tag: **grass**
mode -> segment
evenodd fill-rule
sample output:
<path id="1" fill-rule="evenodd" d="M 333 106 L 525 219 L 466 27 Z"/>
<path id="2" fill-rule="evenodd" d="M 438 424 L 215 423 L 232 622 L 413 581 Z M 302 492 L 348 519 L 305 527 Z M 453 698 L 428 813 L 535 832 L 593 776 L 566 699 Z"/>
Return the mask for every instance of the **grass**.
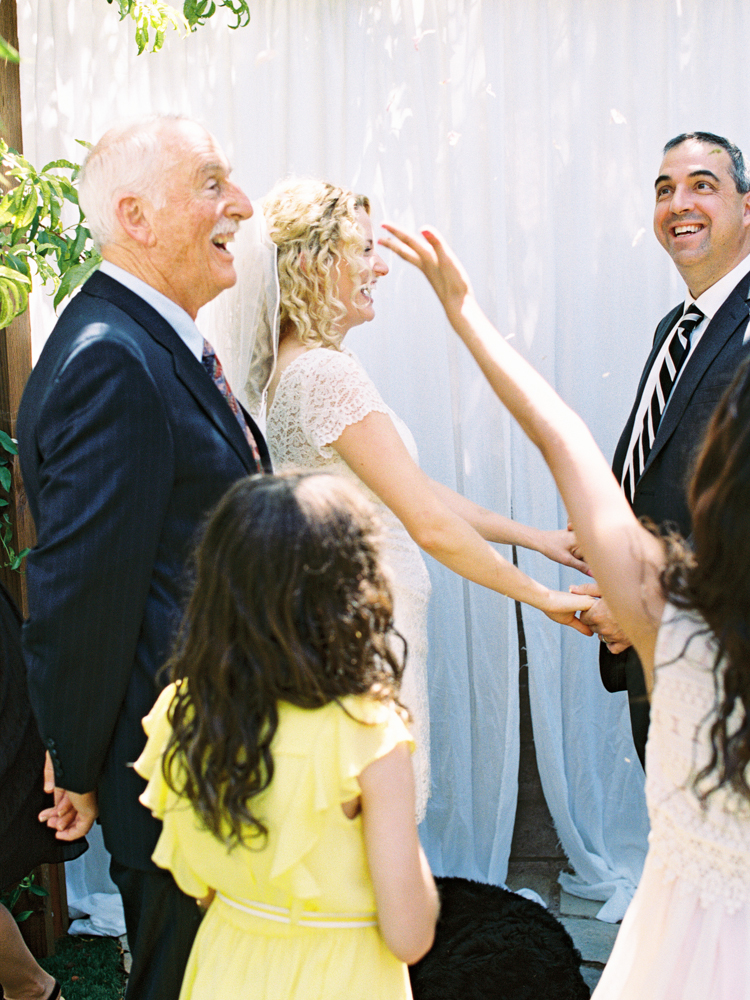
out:
<path id="1" fill-rule="evenodd" d="M 54 956 L 40 960 L 40 964 L 61 983 L 63 997 L 67 1000 L 119 1000 L 123 997 L 126 978 L 123 968 L 121 947 L 117 939 L 108 937 L 68 936 L 58 939 Z"/>

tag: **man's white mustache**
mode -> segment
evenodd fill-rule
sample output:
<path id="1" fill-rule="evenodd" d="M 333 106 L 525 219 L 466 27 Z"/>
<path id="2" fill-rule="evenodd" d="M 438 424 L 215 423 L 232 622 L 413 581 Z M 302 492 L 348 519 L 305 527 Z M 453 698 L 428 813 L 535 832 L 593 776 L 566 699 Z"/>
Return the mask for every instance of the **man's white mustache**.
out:
<path id="1" fill-rule="evenodd" d="M 227 235 L 231 235 L 237 232 L 240 224 L 235 221 L 228 220 L 217 224 L 214 228 L 211 234 L 211 239 L 217 236 Z"/>

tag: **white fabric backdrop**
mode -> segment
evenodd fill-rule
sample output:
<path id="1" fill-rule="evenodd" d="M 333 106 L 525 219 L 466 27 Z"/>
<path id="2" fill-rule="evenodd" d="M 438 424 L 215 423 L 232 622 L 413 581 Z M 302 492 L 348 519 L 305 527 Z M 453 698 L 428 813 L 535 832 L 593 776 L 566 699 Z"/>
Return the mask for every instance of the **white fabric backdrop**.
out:
<path id="1" fill-rule="evenodd" d="M 25 0 L 19 4 L 25 151 L 34 162 L 81 155 L 75 139 L 96 140 L 114 119 L 150 110 L 182 111 L 206 122 L 231 156 L 238 181 L 256 198 L 287 172 L 321 176 L 370 194 L 374 216 L 413 226 L 432 221 L 445 233 L 464 259 L 482 302 L 501 329 L 588 421 L 606 454 L 611 454 L 629 407 L 656 322 L 683 294 L 679 278 L 651 233 L 651 192 L 663 143 L 680 130 L 716 130 L 750 150 L 747 109 L 749 5 L 740 0 L 251 0 L 251 26 L 232 33 L 222 14 L 185 41 L 171 35 L 161 54 L 136 56 L 131 29 L 104 0 Z M 430 563 L 434 587 L 430 628 L 434 790 L 422 835 L 435 871 L 501 882 L 505 879 L 516 802 L 518 749 L 517 639 L 512 605 Z M 413 428 L 427 472 L 490 507 L 545 528 L 565 525 L 565 514 L 540 459 L 507 417 L 452 334 L 421 277 L 397 261 L 376 292 L 377 319 L 350 339 L 385 397 Z M 565 884 L 579 894 L 607 901 L 602 918 L 619 919 L 642 867 L 646 832 L 641 769 L 633 751 L 624 696 L 609 696 L 599 684 L 595 642 L 556 627 L 538 612 L 524 608 L 538 763 L 553 818 L 577 876 Z M 521 550 L 521 566 L 553 586 L 565 587 L 577 576 Z M 33 318 L 39 343 L 52 325 L 49 311 L 37 303 Z M 232 369 L 226 329 L 214 333 Z M 201 322 L 210 337 L 211 317 Z"/>

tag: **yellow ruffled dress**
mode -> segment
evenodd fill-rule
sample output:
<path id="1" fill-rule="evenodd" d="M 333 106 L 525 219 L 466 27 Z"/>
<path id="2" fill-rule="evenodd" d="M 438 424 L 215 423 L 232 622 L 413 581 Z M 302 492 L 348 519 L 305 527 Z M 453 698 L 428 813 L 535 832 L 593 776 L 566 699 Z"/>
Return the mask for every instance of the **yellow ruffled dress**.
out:
<path id="1" fill-rule="evenodd" d="M 183 891 L 200 899 L 214 888 L 217 894 L 201 924 L 188 964 L 179 1000 L 293 1000 L 405 1000 L 412 997 L 407 967 L 392 954 L 379 934 L 374 894 L 365 853 L 361 816 L 348 820 L 340 805 L 361 794 L 357 778 L 364 768 L 402 742 L 412 743 L 407 728 L 393 709 L 362 695 L 343 698 L 344 711 L 336 702 L 311 711 L 280 702 L 279 726 L 272 745 L 275 769 L 271 787 L 254 799 L 253 810 L 270 830 L 264 847 L 238 845 L 231 849 L 202 827 L 190 804 L 168 787 L 161 772 L 161 757 L 171 731 L 166 712 L 175 692 L 172 685 L 163 692 L 143 724 L 149 740 L 134 767 L 149 783 L 140 799 L 164 824 L 153 858 L 157 865 L 170 870 Z"/>

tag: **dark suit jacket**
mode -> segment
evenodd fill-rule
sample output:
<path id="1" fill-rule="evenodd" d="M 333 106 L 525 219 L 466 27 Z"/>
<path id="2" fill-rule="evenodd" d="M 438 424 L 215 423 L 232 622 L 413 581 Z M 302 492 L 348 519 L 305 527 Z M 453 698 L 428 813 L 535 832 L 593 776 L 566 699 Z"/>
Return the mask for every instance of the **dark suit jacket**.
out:
<path id="1" fill-rule="evenodd" d="M 88 845 L 84 838 L 69 843 L 56 839 L 54 831 L 38 821 L 40 811 L 53 806 L 53 797 L 43 792 L 44 748 L 40 739 L 28 697 L 26 673 L 22 652 L 22 618 L 9 593 L 0 582 L 0 803 L 0 845 L 0 888 L 4 889 L 22 879 L 41 863 L 52 864 L 74 859 L 84 852 Z"/>
<path id="2" fill-rule="evenodd" d="M 130 767 L 145 743 L 140 721 L 158 694 L 156 675 L 166 658 L 184 595 L 184 567 L 198 526 L 234 480 L 259 471 L 238 422 L 208 374 L 172 328 L 153 308 L 118 282 L 96 272 L 62 313 L 29 379 L 18 414 L 20 465 L 39 539 L 27 562 L 30 614 L 23 633 L 32 702 L 43 740 L 54 760 L 58 785 L 80 793 L 97 788 L 105 843 L 114 857 L 128 867 L 147 869 L 160 826 L 136 800 L 145 785 Z M 267 471 L 271 465 L 262 435 L 250 420 Z"/>
<path id="3" fill-rule="evenodd" d="M 660 525 L 669 522 L 687 539 L 692 530 L 687 501 L 687 487 L 694 459 L 709 419 L 725 390 L 732 381 L 739 363 L 748 348 L 743 343 L 749 315 L 750 273 L 740 281 L 714 316 L 688 360 L 672 393 L 642 475 L 636 486 L 632 508 L 638 516 L 647 516 Z M 636 413 L 647 377 L 661 346 L 684 308 L 682 303 L 663 318 L 657 328 L 652 349 L 643 371 L 632 411 L 618 443 L 613 460 L 613 472 L 620 481 Z M 600 668 L 603 681 L 608 690 L 623 690 L 625 686 L 622 667 L 627 653 L 613 656 L 602 643 L 600 650 Z"/>

